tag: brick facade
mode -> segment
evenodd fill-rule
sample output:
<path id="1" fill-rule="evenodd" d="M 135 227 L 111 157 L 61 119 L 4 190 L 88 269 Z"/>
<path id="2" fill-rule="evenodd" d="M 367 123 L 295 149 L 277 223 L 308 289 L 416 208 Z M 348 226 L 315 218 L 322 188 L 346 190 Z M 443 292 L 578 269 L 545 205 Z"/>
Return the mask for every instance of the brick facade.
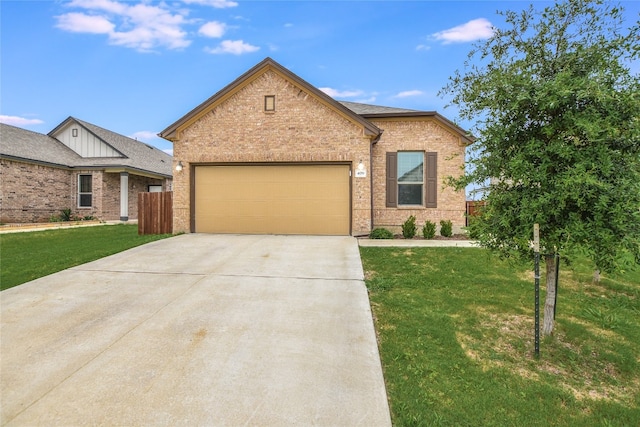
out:
<path id="1" fill-rule="evenodd" d="M 185 129 L 174 143 L 174 159 L 182 161 L 184 170 L 174 174 L 174 232 L 189 232 L 191 214 L 191 166 L 210 163 L 319 162 L 347 162 L 352 164 L 352 170 L 361 159 L 368 169 L 370 139 L 364 136 L 362 129 L 311 94 L 272 71 L 267 71 L 230 96 L 205 115 Z M 352 229 L 354 233 L 368 232 L 371 223 L 370 192 L 370 179 L 354 179 L 352 183 Z M 266 95 L 276 95 L 276 111 L 264 112 L 264 99 Z"/>
<path id="2" fill-rule="evenodd" d="M 5 159 L 0 159 L 0 222 L 7 223 L 26 222 L 48 222 L 53 215 L 59 215 L 61 210 L 72 207 L 74 203 L 74 197 L 72 189 L 73 174 L 68 170 L 27 163 L 13 161 Z"/>
<path id="3" fill-rule="evenodd" d="M 419 230 L 428 219 L 439 226 L 440 220 L 451 220 L 454 226 L 454 231 L 458 233 L 465 224 L 466 195 L 464 191 L 457 192 L 443 184 L 448 176 L 460 176 L 464 167 L 465 145 L 461 143 L 459 134 L 445 127 L 432 118 L 422 117 L 420 118 L 392 118 L 371 120 L 374 124 L 384 131 L 380 139 L 372 149 L 373 178 L 374 227 L 384 227 L 399 233 L 402 224 L 411 214 L 416 217 Z M 386 152 L 419 151 L 437 153 L 437 208 L 422 208 L 409 207 L 387 208 L 385 199 L 386 191 Z"/>
<path id="4" fill-rule="evenodd" d="M 0 223 L 19 223 L 48 222 L 52 216 L 58 216 L 63 209 L 71 209 L 73 215 L 81 217 L 90 216 L 107 221 L 120 219 L 120 173 L 106 173 L 101 170 L 73 170 L 46 166 L 37 164 L 0 159 Z M 129 175 L 129 219 L 137 220 L 137 207 L 138 193 L 147 191 L 149 185 L 163 185 L 168 192 L 170 184 L 170 179 L 162 180 L 133 175 Z M 78 208 L 78 176 L 82 174 L 92 175 L 92 206 L 88 208 Z"/>
<path id="5" fill-rule="evenodd" d="M 366 178 L 351 177 L 352 235 L 367 234 L 374 225 L 397 229 L 413 213 L 421 226 L 428 219 L 437 223 L 442 219 L 451 219 L 456 229 L 464 225 L 465 194 L 448 188 L 438 187 L 438 208 L 385 208 L 385 152 L 404 150 L 438 152 L 438 180 L 442 183 L 447 175 L 457 176 L 462 172 L 465 148 L 460 139 L 460 134 L 430 117 L 388 118 L 369 120 L 383 131 L 382 137 L 371 147 L 371 137 L 365 135 L 361 125 L 319 97 L 272 69 L 267 69 L 218 99 L 197 117 L 186 119 L 183 127 L 178 127 L 174 139 L 174 166 L 180 160 L 184 170 L 174 173 L 174 232 L 190 232 L 192 214 L 192 167 L 204 164 L 286 162 L 304 163 L 323 162 L 345 162 L 350 164 L 353 172 L 361 161 L 367 172 Z M 266 95 L 275 95 L 275 112 L 264 111 Z"/>

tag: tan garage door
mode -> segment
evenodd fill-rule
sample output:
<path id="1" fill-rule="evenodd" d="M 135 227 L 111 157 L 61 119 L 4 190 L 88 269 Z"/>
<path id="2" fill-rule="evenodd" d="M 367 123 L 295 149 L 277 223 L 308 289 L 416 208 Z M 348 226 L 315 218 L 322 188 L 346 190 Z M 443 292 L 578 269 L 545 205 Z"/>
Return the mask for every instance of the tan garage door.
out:
<path id="1" fill-rule="evenodd" d="M 338 235 L 348 235 L 350 231 L 350 188 L 349 167 L 345 165 L 269 165 L 265 166 L 199 166 L 195 168 L 195 231 L 209 233 L 284 234 Z"/>

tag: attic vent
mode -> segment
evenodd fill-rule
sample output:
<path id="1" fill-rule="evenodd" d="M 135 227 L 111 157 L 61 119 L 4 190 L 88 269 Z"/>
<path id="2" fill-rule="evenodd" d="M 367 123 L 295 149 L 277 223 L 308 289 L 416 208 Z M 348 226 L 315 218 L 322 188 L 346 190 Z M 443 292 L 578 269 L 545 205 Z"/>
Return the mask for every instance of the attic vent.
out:
<path id="1" fill-rule="evenodd" d="M 78 135 L 78 129 L 76 128 L 72 128 L 72 137 L 77 137 Z"/>
<path id="2" fill-rule="evenodd" d="M 148 148 L 153 149 L 154 147 L 148 144 L 145 144 Z"/>
<path id="3" fill-rule="evenodd" d="M 264 110 L 267 111 L 275 111 L 275 95 L 266 95 L 264 98 Z"/>

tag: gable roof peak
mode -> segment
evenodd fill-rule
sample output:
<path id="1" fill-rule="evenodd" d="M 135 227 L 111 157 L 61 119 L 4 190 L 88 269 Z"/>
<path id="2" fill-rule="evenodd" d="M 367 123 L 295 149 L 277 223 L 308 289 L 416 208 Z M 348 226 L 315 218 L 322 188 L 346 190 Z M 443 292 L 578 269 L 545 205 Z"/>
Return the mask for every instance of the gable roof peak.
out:
<path id="1" fill-rule="evenodd" d="M 380 129 L 368 120 L 340 103 L 316 87 L 312 85 L 277 62 L 270 57 L 267 57 L 251 68 L 222 89 L 162 131 L 159 136 L 171 141 L 179 139 L 179 132 L 197 120 L 209 111 L 218 103 L 224 100 L 258 76 L 262 74 L 266 69 L 271 68 L 287 80 L 300 87 L 322 101 L 333 109 L 349 119 L 349 120 L 362 126 L 364 134 L 372 138 L 378 137 L 381 133 Z"/>

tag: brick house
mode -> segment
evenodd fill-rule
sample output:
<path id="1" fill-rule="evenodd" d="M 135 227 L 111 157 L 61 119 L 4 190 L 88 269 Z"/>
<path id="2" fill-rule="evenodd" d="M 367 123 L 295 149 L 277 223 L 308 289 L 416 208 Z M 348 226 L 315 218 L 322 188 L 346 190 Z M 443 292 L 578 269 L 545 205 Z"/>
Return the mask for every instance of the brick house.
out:
<path id="1" fill-rule="evenodd" d="M 415 215 L 420 227 L 427 219 L 437 223 L 443 219 L 450 219 L 458 231 L 465 222 L 465 194 L 442 185 L 447 176 L 459 176 L 464 165 L 465 147 L 473 141 L 466 132 L 436 112 L 418 111 L 337 101 L 271 59 L 266 58 L 159 134 L 174 143 L 174 232 L 193 232 L 364 235 L 376 226 L 397 230 L 410 215 Z"/>
<path id="2" fill-rule="evenodd" d="M 69 117 L 46 135 L 0 123 L 0 221 L 6 223 L 47 222 L 52 216 L 60 214 L 62 209 L 72 209 L 73 215 L 83 217 L 92 216 L 101 220 L 122 220 L 137 219 L 137 201 L 139 192 L 170 190 L 172 178 L 172 157 L 154 147 L 75 118 Z"/>

